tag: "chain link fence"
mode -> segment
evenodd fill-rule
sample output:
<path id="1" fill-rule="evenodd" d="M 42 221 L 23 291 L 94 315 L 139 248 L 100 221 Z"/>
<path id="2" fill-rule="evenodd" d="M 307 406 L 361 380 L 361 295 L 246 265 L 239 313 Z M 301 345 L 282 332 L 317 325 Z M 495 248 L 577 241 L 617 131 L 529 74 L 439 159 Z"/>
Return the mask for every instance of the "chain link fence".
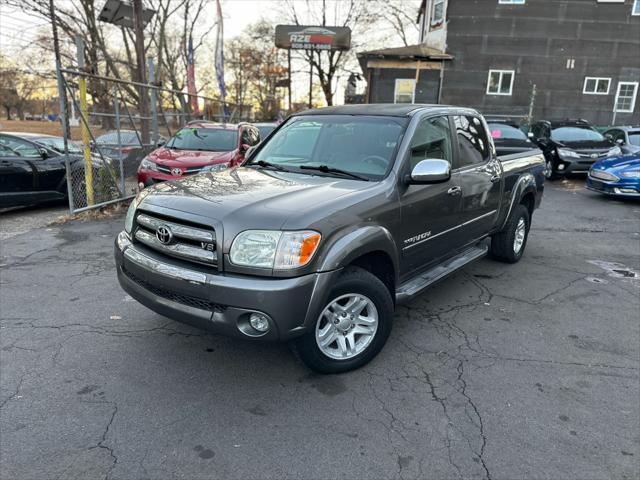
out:
<path id="1" fill-rule="evenodd" d="M 180 91 L 163 88 L 154 84 L 152 74 L 149 85 L 96 75 L 77 70 L 61 69 L 59 79 L 66 93 L 70 110 L 75 114 L 70 117 L 65 104 L 62 114 L 63 118 L 78 122 L 82 132 L 82 141 L 65 141 L 67 188 L 70 212 L 77 213 L 134 197 L 138 190 L 137 172 L 140 162 L 148 153 L 164 144 L 178 130 L 193 120 L 205 120 L 221 122 L 235 122 L 251 119 L 251 108 L 227 105 L 227 114 L 220 100 L 199 95 L 193 96 Z M 142 95 L 148 98 L 149 112 L 143 112 L 140 108 Z"/>

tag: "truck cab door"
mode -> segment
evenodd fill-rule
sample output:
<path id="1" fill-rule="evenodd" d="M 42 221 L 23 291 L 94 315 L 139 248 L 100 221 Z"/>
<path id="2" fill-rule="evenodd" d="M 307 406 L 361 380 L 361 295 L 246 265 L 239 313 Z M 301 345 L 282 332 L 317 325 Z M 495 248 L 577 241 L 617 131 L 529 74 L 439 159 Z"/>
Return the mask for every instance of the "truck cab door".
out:
<path id="1" fill-rule="evenodd" d="M 410 184 L 402 183 L 399 190 L 399 196 L 401 208 L 401 219 L 399 245 L 401 249 L 402 269 L 408 276 L 412 273 L 438 261 L 452 253 L 462 241 L 459 235 L 460 213 L 460 186 L 455 175 L 447 181 L 434 184 Z M 451 127 L 447 116 L 436 116 L 421 119 L 410 143 L 411 149 L 401 170 L 401 176 L 406 177 L 419 162 L 428 158 L 446 160 L 452 163 L 454 156 L 454 149 Z"/>
<path id="2" fill-rule="evenodd" d="M 465 237 L 469 243 L 473 242 L 491 231 L 496 224 L 501 196 L 503 176 L 501 164 L 492 150 L 484 124 L 479 117 L 472 115 L 457 115 L 452 117 L 456 133 L 454 171 L 461 188 L 461 221 Z"/>

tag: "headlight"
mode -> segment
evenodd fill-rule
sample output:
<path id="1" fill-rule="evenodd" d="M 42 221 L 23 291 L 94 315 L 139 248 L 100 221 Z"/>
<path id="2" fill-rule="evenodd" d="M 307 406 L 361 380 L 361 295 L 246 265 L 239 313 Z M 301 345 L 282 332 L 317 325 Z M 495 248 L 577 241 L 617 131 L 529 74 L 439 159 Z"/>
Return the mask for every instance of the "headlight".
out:
<path id="1" fill-rule="evenodd" d="M 233 264 L 252 267 L 269 268 L 280 270 L 298 268 L 308 264 L 317 249 L 321 236 L 317 231 L 292 231 L 250 230 L 238 234 L 234 240 L 230 252 L 230 259 Z"/>
<path id="2" fill-rule="evenodd" d="M 132 200 L 132 201 L 128 209 L 125 219 L 125 231 L 130 234 L 132 230 L 135 213 L 137 206 L 137 197 Z"/>
<path id="3" fill-rule="evenodd" d="M 125 217 L 125 230 L 127 233 L 131 233 L 136 210 L 146 196 L 150 193 L 149 189 L 145 189 L 136 196 L 132 201 L 128 209 L 127 213 Z"/>
<path id="4" fill-rule="evenodd" d="M 580 158 L 578 154 L 572 150 L 560 148 L 558 149 L 558 153 L 561 157 L 572 158 Z"/>
<path id="5" fill-rule="evenodd" d="M 623 172 L 621 172 L 620 176 L 627 178 L 640 178 L 640 169 L 638 170 L 631 170 Z"/>
<path id="6" fill-rule="evenodd" d="M 622 153 L 621 148 L 617 146 L 610 149 L 607 154 L 609 156 L 614 156 L 621 155 Z"/>
<path id="7" fill-rule="evenodd" d="M 220 163 L 216 164 L 208 165 L 202 168 L 201 172 L 210 172 L 212 173 L 222 171 L 228 168 L 228 164 L 226 163 Z"/>
<path id="8" fill-rule="evenodd" d="M 157 164 L 153 162 L 146 158 L 143 158 L 143 159 L 140 164 L 140 169 L 152 170 L 153 171 L 158 171 Z"/>

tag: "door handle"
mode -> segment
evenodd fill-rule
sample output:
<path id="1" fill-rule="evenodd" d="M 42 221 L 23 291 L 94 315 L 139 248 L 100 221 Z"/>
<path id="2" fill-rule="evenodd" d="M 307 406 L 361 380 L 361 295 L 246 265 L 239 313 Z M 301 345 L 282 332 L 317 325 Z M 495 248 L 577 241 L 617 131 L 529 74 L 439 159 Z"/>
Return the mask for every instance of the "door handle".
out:
<path id="1" fill-rule="evenodd" d="M 490 179 L 491 182 L 494 183 L 498 182 L 500 179 L 501 178 L 500 175 L 493 175 Z"/>
<path id="2" fill-rule="evenodd" d="M 459 186 L 455 186 L 448 189 L 447 192 L 448 195 L 460 195 L 462 191 L 461 187 Z"/>

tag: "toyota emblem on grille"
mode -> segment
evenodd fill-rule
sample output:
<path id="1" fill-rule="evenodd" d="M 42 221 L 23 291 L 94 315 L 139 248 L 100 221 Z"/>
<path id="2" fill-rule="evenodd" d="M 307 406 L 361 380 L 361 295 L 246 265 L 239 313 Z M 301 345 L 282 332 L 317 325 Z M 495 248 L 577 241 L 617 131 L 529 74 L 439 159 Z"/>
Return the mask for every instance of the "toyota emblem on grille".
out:
<path id="1" fill-rule="evenodd" d="M 596 153 L 592 153 L 591 156 L 591 158 L 598 158 L 599 155 Z"/>
<path id="2" fill-rule="evenodd" d="M 181 169 L 176 167 L 171 170 L 172 175 L 177 176 L 178 176 L 182 175 L 182 171 Z"/>
<path id="3" fill-rule="evenodd" d="M 163 244 L 170 244 L 173 238 L 173 234 L 171 230 L 168 226 L 164 225 L 160 225 L 156 230 L 156 236 L 159 241 Z"/>

